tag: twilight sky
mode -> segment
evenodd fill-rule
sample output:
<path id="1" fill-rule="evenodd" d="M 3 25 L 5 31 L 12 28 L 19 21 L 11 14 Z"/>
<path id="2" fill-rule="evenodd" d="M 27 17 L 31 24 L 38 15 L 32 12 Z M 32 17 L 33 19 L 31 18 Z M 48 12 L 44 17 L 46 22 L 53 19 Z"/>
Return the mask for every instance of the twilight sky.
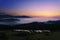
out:
<path id="1" fill-rule="evenodd" d="M 0 12 L 2 12 L 2 11 L 7 13 L 8 14 L 16 16 L 21 16 L 25 15 L 25 16 L 38 17 L 60 17 L 60 0 L 0 0 Z"/>

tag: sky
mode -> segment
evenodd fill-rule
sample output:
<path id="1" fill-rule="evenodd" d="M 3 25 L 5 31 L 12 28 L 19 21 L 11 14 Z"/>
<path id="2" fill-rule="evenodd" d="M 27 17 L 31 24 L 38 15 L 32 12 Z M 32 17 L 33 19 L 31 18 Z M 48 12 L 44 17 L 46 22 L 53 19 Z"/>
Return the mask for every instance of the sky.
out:
<path id="1" fill-rule="evenodd" d="M 25 16 L 38 17 L 60 17 L 60 0 L 0 0 L 0 12 L 5 12 L 10 15 L 17 16 Z"/>

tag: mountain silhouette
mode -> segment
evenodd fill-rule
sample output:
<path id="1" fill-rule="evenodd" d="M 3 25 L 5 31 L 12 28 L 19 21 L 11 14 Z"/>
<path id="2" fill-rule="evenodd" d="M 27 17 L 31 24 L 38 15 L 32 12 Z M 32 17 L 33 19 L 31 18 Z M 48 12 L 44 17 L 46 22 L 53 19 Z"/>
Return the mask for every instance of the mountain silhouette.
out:
<path id="1" fill-rule="evenodd" d="M 0 18 L 32 18 L 28 16 L 15 16 L 9 15 L 3 12 L 0 12 Z"/>
<path id="2" fill-rule="evenodd" d="M 9 25 L 19 24 L 16 22 L 21 20 L 19 19 L 16 18 L 31 18 L 28 16 L 16 16 L 8 15 L 8 14 L 4 12 L 0 12 L 0 24 Z"/>

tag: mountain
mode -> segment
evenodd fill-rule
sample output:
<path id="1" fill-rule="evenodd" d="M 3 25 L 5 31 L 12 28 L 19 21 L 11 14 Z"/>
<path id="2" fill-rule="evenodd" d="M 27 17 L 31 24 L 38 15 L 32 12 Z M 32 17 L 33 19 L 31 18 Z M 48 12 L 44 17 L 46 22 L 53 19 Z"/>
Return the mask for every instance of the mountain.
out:
<path id="1" fill-rule="evenodd" d="M 32 17 L 26 16 L 13 16 L 16 18 L 30 18 Z"/>
<path id="2" fill-rule="evenodd" d="M 32 18 L 28 16 L 15 16 L 9 15 L 3 12 L 0 12 L 0 18 Z"/>
<path id="3" fill-rule="evenodd" d="M 3 12 L 0 12 L 0 24 L 9 25 L 14 25 L 19 23 L 17 22 L 21 20 L 16 18 L 31 18 L 28 16 L 15 16 L 9 15 Z"/>
<path id="4" fill-rule="evenodd" d="M 8 15 L 5 13 L 1 12 L 0 14 L 0 18 L 8 18 L 13 16 Z"/>

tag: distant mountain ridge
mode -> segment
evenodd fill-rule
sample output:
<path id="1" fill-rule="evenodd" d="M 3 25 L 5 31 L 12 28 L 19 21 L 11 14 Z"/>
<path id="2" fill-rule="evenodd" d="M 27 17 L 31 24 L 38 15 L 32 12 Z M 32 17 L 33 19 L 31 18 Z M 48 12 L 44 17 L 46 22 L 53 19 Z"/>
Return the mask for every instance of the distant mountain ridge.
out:
<path id="1" fill-rule="evenodd" d="M 16 22 L 21 20 L 17 19 L 18 18 L 31 18 L 28 16 L 15 16 L 9 15 L 5 13 L 0 12 L 0 24 L 7 25 L 12 25 L 19 24 Z"/>
<path id="2" fill-rule="evenodd" d="M 15 16 L 9 15 L 5 13 L 0 13 L 0 18 L 32 18 L 28 16 Z"/>

